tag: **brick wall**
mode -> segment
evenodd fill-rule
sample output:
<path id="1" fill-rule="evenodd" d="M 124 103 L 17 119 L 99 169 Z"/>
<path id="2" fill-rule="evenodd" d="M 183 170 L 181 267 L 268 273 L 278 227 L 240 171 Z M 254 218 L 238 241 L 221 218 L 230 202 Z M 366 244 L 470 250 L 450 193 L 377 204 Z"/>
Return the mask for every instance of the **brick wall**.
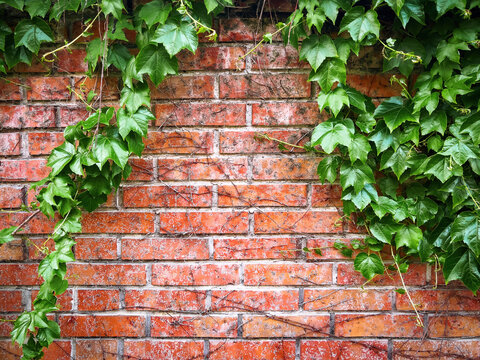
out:
<path id="1" fill-rule="evenodd" d="M 414 264 L 404 278 L 427 326 L 423 329 L 416 326 L 414 314 L 406 296 L 392 291 L 400 285 L 399 277 L 379 276 L 362 288 L 363 278 L 353 270 L 353 263 L 332 247 L 336 240 L 347 242 L 362 235 L 352 224 L 341 221 L 340 187 L 320 184 L 315 173 L 319 158 L 297 151 L 280 151 L 274 143 L 257 140 L 257 132 L 300 145 L 308 140 L 308 132 L 323 118 L 314 99 L 319 89 L 307 81 L 309 69 L 298 59 L 296 51 L 277 43 L 265 46 L 242 62 L 236 60 L 255 44 L 257 21 L 234 18 L 219 21 L 219 43 L 202 43 L 195 56 L 186 52 L 181 55 L 181 75 L 169 78 L 152 92 L 156 122 L 152 123 L 143 158 L 130 160 L 134 171 L 117 194 L 110 196 L 104 208 L 83 218 L 83 234 L 77 236 L 76 263 L 69 266 L 71 288 L 60 298 L 61 310 L 53 316 L 61 325 L 63 338 L 48 349 L 47 359 L 302 359 L 370 359 L 473 358 L 480 356 L 480 301 L 457 284 L 435 288 L 435 270 L 423 264 Z M 62 142 L 62 128 L 84 118 L 85 110 L 66 87 L 87 91 L 98 86 L 95 80 L 85 79 L 84 49 L 80 46 L 71 53 L 61 53 L 55 63 L 21 67 L 0 82 L 0 207 L 16 209 L 35 198 L 27 191 L 29 183 L 48 175 L 44 160 L 54 146 Z M 25 227 L 25 236 L 0 248 L 0 311 L 7 320 L 30 308 L 39 284 L 36 271 L 40 257 L 35 246 L 41 246 L 54 224 L 39 216 Z M 389 86 L 389 76 L 381 73 L 381 60 L 371 48 L 350 62 L 348 84 L 376 98 L 397 95 L 400 89 Z M 0 322 L 0 358 L 18 358 L 18 351 L 8 340 L 11 322 Z M 119 78 L 110 73 L 103 93 L 104 102 L 116 104 Z M 28 214 L 1 212 L 0 227 L 20 223 Z M 305 247 L 322 247 L 323 256 L 301 251 Z"/>

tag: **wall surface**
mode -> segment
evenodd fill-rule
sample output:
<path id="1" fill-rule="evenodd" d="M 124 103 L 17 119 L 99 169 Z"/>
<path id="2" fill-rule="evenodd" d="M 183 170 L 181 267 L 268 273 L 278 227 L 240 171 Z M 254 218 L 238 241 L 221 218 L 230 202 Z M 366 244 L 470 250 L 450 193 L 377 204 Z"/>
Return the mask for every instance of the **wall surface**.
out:
<path id="1" fill-rule="evenodd" d="M 464 359 L 480 357 L 480 301 L 457 284 L 435 288 L 436 276 L 433 268 L 415 263 L 404 277 L 425 324 L 424 330 L 417 326 L 414 314 L 406 296 L 392 291 L 401 285 L 398 277 L 379 276 L 362 288 L 364 279 L 353 270 L 353 263 L 332 247 L 336 240 L 347 242 L 362 235 L 356 227 L 341 219 L 340 187 L 319 184 L 315 170 L 320 158 L 297 151 L 280 151 L 275 143 L 259 140 L 257 134 L 267 133 L 274 138 L 303 145 L 309 138 L 308 132 L 323 118 L 315 101 L 318 89 L 307 81 L 309 69 L 298 59 L 296 51 L 277 42 L 260 48 L 257 53 L 238 63 L 237 58 L 253 47 L 256 35 L 273 27 L 253 20 L 233 18 L 220 20 L 218 43 L 202 43 L 195 56 L 185 52 L 181 57 L 181 75 L 168 78 L 152 95 L 156 117 L 146 141 L 145 157 L 131 160 L 134 172 L 102 210 L 85 215 L 75 254 L 78 260 L 69 267 L 71 288 L 61 297 L 61 309 L 54 317 L 61 325 L 63 338 L 47 351 L 47 359 L 303 359 Z M 84 78 L 84 51 L 80 45 L 70 53 L 61 53 L 55 63 L 21 67 L 0 84 L 0 207 L 17 209 L 34 198 L 27 185 L 47 175 L 46 155 L 62 141 L 62 128 L 87 116 L 83 106 L 66 87 L 88 92 L 100 82 Z M 40 255 L 35 247 L 43 244 L 54 223 L 38 216 L 25 227 L 25 236 L 0 248 L 0 317 L 10 319 L 30 308 L 38 287 L 37 268 Z M 381 73 L 381 59 L 370 49 L 351 61 L 348 78 L 350 85 L 377 99 L 400 92 L 389 84 L 389 75 Z M 0 359 L 17 359 L 18 350 L 8 340 L 11 322 L 0 322 Z M 103 94 L 103 102 L 115 104 L 118 97 L 118 78 L 110 72 Z M 1 212 L 0 227 L 20 223 L 28 214 Z M 323 256 L 301 251 L 305 247 L 322 247 Z M 70 35 L 78 33 L 75 23 Z"/>

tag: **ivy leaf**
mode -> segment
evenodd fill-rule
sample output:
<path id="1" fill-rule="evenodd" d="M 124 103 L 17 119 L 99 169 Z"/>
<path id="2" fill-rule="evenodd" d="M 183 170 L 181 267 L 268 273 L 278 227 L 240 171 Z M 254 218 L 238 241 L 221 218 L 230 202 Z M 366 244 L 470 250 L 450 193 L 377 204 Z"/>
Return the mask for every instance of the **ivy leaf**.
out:
<path id="1" fill-rule="evenodd" d="M 68 10 L 76 12 L 81 2 L 81 0 L 57 0 L 54 4 L 50 12 L 49 18 L 50 22 L 53 18 L 54 19 L 58 21 L 63 13 Z"/>
<path id="2" fill-rule="evenodd" d="M 384 273 L 384 267 L 382 262 L 379 256 L 375 254 L 367 254 L 362 252 L 357 255 L 354 261 L 354 269 L 362 274 L 366 279 L 371 280 L 375 275 Z"/>
<path id="3" fill-rule="evenodd" d="M 115 18 L 119 19 L 122 15 L 122 10 L 125 9 L 122 0 L 102 0 L 102 5 L 101 3 L 102 10 L 105 15 L 112 14 Z"/>
<path id="4" fill-rule="evenodd" d="M 342 88 L 343 88 L 347 94 L 348 95 L 349 103 L 356 108 L 362 112 L 366 112 L 366 99 L 364 95 L 360 92 L 355 89 L 345 85 L 342 84 L 338 86 Z"/>
<path id="5" fill-rule="evenodd" d="M 24 5 L 24 0 L 1 0 L 0 3 L 5 3 L 14 8 L 21 11 L 23 9 Z"/>
<path id="6" fill-rule="evenodd" d="M 175 20 L 170 20 L 165 24 L 160 26 L 156 31 L 151 41 L 163 44 L 169 55 L 174 56 L 183 49 L 187 49 L 194 54 L 198 45 L 198 38 L 195 29 L 191 23 L 187 21 Z"/>
<path id="7" fill-rule="evenodd" d="M 178 71 L 178 65 L 176 57 L 170 57 L 165 49 L 162 45 L 156 46 L 152 44 L 143 48 L 139 53 L 135 61 L 136 70 L 138 75 L 148 73 L 153 83 L 158 86 L 168 74 L 176 74 Z"/>
<path id="8" fill-rule="evenodd" d="M 92 73 L 95 69 L 98 61 L 98 58 L 103 56 L 103 54 L 105 47 L 105 43 L 99 38 L 95 38 L 88 43 L 86 47 L 86 55 L 85 59 L 88 63 L 90 73 L 91 71 Z"/>
<path id="9" fill-rule="evenodd" d="M 338 156 L 330 156 L 322 159 L 319 164 L 317 169 L 317 173 L 322 183 L 326 180 L 330 182 L 330 183 L 334 183 L 337 177 L 339 167 L 342 159 Z"/>
<path id="10" fill-rule="evenodd" d="M 463 9 L 464 10 L 466 5 L 466 1 L 464 0 L 436 0 L 436 8 L 438 13 L 438 17 L 439 17 L 446 13 L 447 11 L 456 7 L 462 10 Z"/>
<path id="11" fill-rule="evenodd" d="M 373 236 L 378 240 L 382 242 L 390 245 L 394 234 L 402 227 L 402 226 L 390 220 L 385 219 L 374 223 L 370 226 L 370 230 Z"/>
<path id="12" fill-rule="evenodd" d="M 125 143 L 116 133 L 112 133 L 105 136 L 101 134 L 97 136 L 97 141 L 96 146 L 94 150 L 96 156 L 100 163 L 102 167 L 108 159 L 112 159 L 116 164 L 122 168 L 124 168 L 128 160 L 129 154 Z"/>
<path id="13" fill-rule="evenodd" d="M 378 201 L 378 194 L 376 189 L 370 184 L 366 184 L 361 191 L 356 194 L 355 193 L 352 188 L 349 188 L 343 192 L 342 200 L 348 200 L 353 202 L 357 208 L 357 209 L 362 210 L 373 201 Z"/>
<path id="14" fill-rule="evenodd" d="M 172 7 L 170 3 L 166 4 L 161 0 L 155 0 L 145 4 L 141 9 L 138 15 L 141 19 L 143 19 L 149 28 L 156 24 L 164 24 L 168 17 L 168 16 L 172 10 Z"/>
<path id="15" fill-rule="evenodd" d="M 373 133 L 369 136 L 369 140 L 374 142 L 377 150 L 377 155 L 391 147 L 393 143 L 393 136 L 383 123 L 381 124 L 383 125 L 377 127 Z"/>
<path id="16" fill-rule="evenodd" d="M 148 136 L 147 135 L 148 129 L 148 125 L 150 120 L 155 120 L 155 116 L 145 107 L 142 107 L 132 114 L 128 114 L 124 109 L 119 109 L 117 113 L 117 120 L 119 129 L 119 133 L 124 140 L 128 134 L 132 131 L 144 137 Z"/>
<path id="17" fill-rule="evenodd" d="M 436 56 L 439 63 L 443 62 L 446 58 L 456 63 L 460 63 L 460 54 L 459 50 L 470 50 L 466 42 L 449 42 L 441 40 L 437 47 L 437 52 Z"/>
<path id="18" fill-rule="evenodd" d="M 63 169 L 71 160 L 75 154 L 75 146 L 69 142 L 65 142 L 53 150 L 49 157 L 46 165 L 52 168 L 50 175 L 51 179 L 52 178 L 59 174 Z"/>
<path id="19" fill-rule="evenodd" d="M 359 134 L 355 134 L 352 138 L 350 145 L 348 145 L 349 154 L 351 162 L 354 163 L 358 159 L 365 164 L 367 160 L 368 155 L 372 149 L 367 139 L 364 135 Z"/>
<path id="20" fill-rule="evenodd" d="M 131 132 L 127 135 L 126 139 L 128 146 L 129 151 L 135 154 L 140 157 L 142 154 L 145 146 L 141 135 L 138 134 L 133 132 Z M 128 178 L 128 176 L 124 176 L 124 178 Z"/>
<path id="21" fill-rule="evenodd" d="M 423 4 L 421 0 L 405 0 L 404 4 L 399 14 L 399 18 L 404 28 L 405 28 L 411 18 L 415 19 L 418 23 L 425 25 L 425 16 L 424 11 Z"/>
<path id="22" fill-rule="evenodd" d="M 343 88 L 337 87 L 333 91 L 325 92 L 320 92 L 317 101 L 319 105 L 321 111 L 328 106 L 334 115 L 336 117 L 344 105 L 349 106 L 349 98 L 346 92 Z"/>
<path id="23" fill-rule="evenodd" d="M 480 265 L 475 257 L 474 253 L 464 247 L 460 247 L 451 254 L 446 257 L 443 268 L 444 275 L 446 284 L 451 281 L 456 280 L 461 280 L 475 295 L 480 287 L 480 274 L 479 267 Z"/>
<path id="24" fill-rule="evenodd" d="M 351 141 L 351 133 L 345 125 L 341 123 L 323 122 L 316 126 L 312 134 L 311 142 L 313 147 L 314 146 L 320 145 L 326 153 L 331 154 L 338 144 L 349 146 Z"/>
<path id="25" fill-rule="evenodd" d="M 456 95 L 463 95 L 468 93 L 472 91 L 469 85 L 465 84 L 472 79 L 468 76 L 460 75 L 456 75 L 449 78 L 445 83 L 445 87 L 442 91 L 442 97 L 448 101 L 456 104 Z"/>
<path id="26" fill-rule="evenodd" d="M 388 197 L 384 196 L 380 196 L 376 202 L 377 203 L 372 203 L 372 208 L 377 216 L 381 219 L 382 218 L 387 214 L 390 213 L 390 214 L 394 214 L 396 210 L 398 205 L 396 201 Z"/>
<path id="27" fill-rule="evenodd" d="M 472 139 L 475 146 L 480 144 L 480 112 L 475 112 L 475 113 L 465 118 L 460 128 L 460 132 L 463 133 L 468 133 Z"/>
<path id="28" fill-rule="evenodd" d="M 419 226 L 424 225 L 428 221 L 434 218 L 438 211 L 438 206 L 432 199 L 428 198 L 423 198 L 425 199 L 418 200 L 415 206 L 416 208 L 416 221 Z"/>
<path id="29" fill-rule="evenodd" d="M 439 102 L 439 93 L 435 92 L 433 93 L 427 90 L 428 91 L 419 91 L 415 96 L 413 100 L 414 102 L 414 106 L 413 113 L 417 113 L 424 108 L 431 114 L 437 107 Z"/>
<path id="30" fill-rule="evenodd" d="M 333 58 L 338 56 L 336 47 L 332 40 L 330 36 L 324 35 L 321 36 L 313 35 L 303 41 L 299 56 L 300 60 L 307 60 L 315 72 L 318 68 L 322 64 L 326 58 Z"/>
<path id="31" fill-rule="evenodd" d="M 452 228 L 452 242 L 461 242 L 465 243 L 474 254 L 477 258 L 480 257 L 480 220 L 476 214 L 472 212 L 463 212 L 457 216 L 453 223 Z"/>
<path id="32" fill-rule="evenodd" d="M 14 328 L 11 333 L 12 341 L 17 343 L 22 346 L 25 342 L 28 330 L 35 331 L 31 314 L 32 313 L 24 312 L 17 318 L 14 324 Z"/>
<path id="33" fill-rule="evenodd" d="M 386 0 L 386 1 L 389 6 L 397 15 L 398 17 L 400 14 L 400 12 L 404 5 L 405 1 L 406 0 Z"/>
<path id="34" fill-rule="evenodd" d="M 435 131 L 443 135 L 447 127 L 447 114 L 443 111 L 436 111 L 428 116 L 422 117 L 420 122 L 421 130 L 422 135 L 425 135 Z"/>
<path id="35" fill-rule="evenodd" d="M 441 152 L 438 153 L 441 155 L 450 155 L 453 159 L 458 165 L 463 165 L 469 159 L 473 159 L 478 158 L 479 150 L 474 147 L 473 144 L 464 141 L 454 137 L 448 137 L 445 141 Z"/>
<path id="36" fill-rule="evenodd" d="M 409 155 L 410 150 L 405 146 L 402 145 L 395 151 L 392 149 L 389 150 L 382 155 L 380 163 L 380 170 L 383 170 L 387 168 L 391 168 L 399 180 L 400 177 L 405 171 L 407 167 L 407 162 Z"/>
<path id="37" fill-rule="evenodd" d="M 431 174 L 436 177 L 443 183 L 453 176 L 454 174 L 452 170 L 451 165 L 448 158 L 438 154 L 430 158 L 427 163 L 425 169 L 425 174 Z"/>
<path id="38" fill-rule="evenodd" d="M 14 226 L 6 228 L 0 230 L 0 244 L 4 244 L 10 242 L 14 240 L 14 238 L 12 234 L 18 229 L 18 226 Z"/>
<path id="39" fill-rule="evenodd" d="M 318 7 L 322 10 L 326 17 L 330 19 L 335 24 L 338 13 L 338 10 L 340 6 L 340 2 L 336 0 L 322 0 L 324 1 L 320 1 Z"/>
<path id="40" fill-rule="evenodd" d="M 123 73 L 132 57 L 128 49 L 124 45 L 118 44 L 114 44 L 108 48 L 107 63 L 107 67 L 112 64 Z"/>
<path id="41" fill-rule="evenodd" d="M 150 91 L 147 83 L 138 83 L 132 88 L 125 86 L 121 92 L 120 105 L 123 106 L 125 105 L 127 110 L 132 114 L 136 112 L 142 105 L 146 106 L 150 106 Z"/>
<path id="42" fill-rule="evenodd" d="M 131 88 L 133 88 L 133 79 L 140 81 L 142 81 L 142 77 L 137 72 L 135 62 L 135 58 L 131 57 L 125 68 L 122 72 L 122 79 L 125 85 Z"/>
<path id="43" fill-rule="evenodd" d="M 415 116 L 413 116 L 409 107 L 405 105 L 401 97 L 393 97 L 387 100 L 386 100 L 379 105 L 375 111 L 374 114 L 375 117 L 383 117 L 387 126 L 391 132 L 406 121 L 418 122 Z"/>
<path id="44" fill-rule="evenodd" d="M 346 31 L 348 31 L 353 40 L 357 42 L 361 42 L 368 34 L 373 34 L 377 39 L 379 36 L 380 28 L 380 24 L 377 18 L 377 14 L 374 10 L 369 10 L 365 13 L 364 7 L 358 6 L 346 12 L 342 20 L 340 25 L 340 29 L 339 33 Z"/>
<path id="45" fill-rule="evenodd" d="M 5 51 L 5 45 L 6 39 L 5 39 L 7 35 L 12 34 L 12 31 L 10 27 L 2 20 L 0 20 L 0 50 Z"/>
<path id="46" fill-rule="evenodd" d="M 423 236 L 422 230 L 416 226 L 412 225 L 402 226 L 397 232 L 395 239 L 396 244 L 397 248 L 405 246 L 411 249 L 416 250 Z"/>
<path id="47" fill-rule="evenodd" d="M 360 192 L 365 185 L 366 184 L 375 182 L 372 169 L 367 165 L 361 164 L 357 163 L 351 165 L 346 163 L 342 164 L 340 171 L 340 182 L 343 189 L 345 189 L 350 186 L 353 186 L 356 193 Z"/>
<path id="48" fill-rule="evenodd" d="M 45 17 L 46 14 L 50 8 L 51 4 L 51 0 L 28 0 L 25 5 L 25 8 L 29 14 L 31 18 L 38 16 L 42 18 Z"/>
<path id="49" fill-rule="evenodd" d="M 363 113 L 365 114 L 360 114 L 355 122 L 355 123 L 360 130 L 365 133 L 370 133 L 374 128 L 376 124 L 376 122 L 372 114 L 368 113 Z"/>
<path id="50" fill-rule="evenodd" d="M 346 68 L 344 63 L 339 58 L 333 58 L 330 60 L 322 63 L 322 64 L 316 72 L 312 71 L 309 77 L 309 81 L 317 81 L 321 87 L 322 91 L 329 91 L 334 83 L 337 82 L 344 84 L 346 81 Z"/>
<path id="51" fill-rule="evenodd" d="M 32 52 L 37 54 L 40 48 L 41 43 L 46 42 L 52 42 L 54 39 L 52 31 L 47 23 L 39 17 L 36 17 L 30 20 L 26 19 L 19 22 L 15 29 L 14 37 L 15 43 L 15 47 L 24 46 Z"/>
<path id="52" fill-rule="evenodd" d="M 234 5 L 233 0 L 205 0 L 205 6 L 209 14 L 210 13 L 219 7 L 232 6 Z"/>

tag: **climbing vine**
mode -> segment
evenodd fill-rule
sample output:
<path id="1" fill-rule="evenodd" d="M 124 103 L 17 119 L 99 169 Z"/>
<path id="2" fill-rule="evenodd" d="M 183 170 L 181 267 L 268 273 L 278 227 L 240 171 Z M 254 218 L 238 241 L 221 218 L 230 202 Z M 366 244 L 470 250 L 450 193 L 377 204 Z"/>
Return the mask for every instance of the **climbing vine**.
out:
<path id="1" fill-rule="evenodd" d="M 319 109 L 327 111 L 331 118 L 316 127 L 306 148 L 322 155 L 317 171 L 321 180 L 341 184 L 344 214 L 366 229 L 368 237 L 351 245 L 358 251 L 353 264 L 368 280 L 389 270 L 406 272 L 411 258 L 418 257 L 425 262 L 442 266 L 446 282 L 460 280 L 475 293 L 480 287 L 480 147 L 480 66 L 478 0 L 389 0 L 361 1 L 335 0 L 299 0 L 294 11 L 285 22 L 278 23 L 278 32 L 264 35 L 261 43 L 270 42 L 280 33 L 285 43 L 299 48 L 299 57 L 311 65 L 310 81 L 318 83 L 320 90 L 318 97 Z M 37 270 L 44 281 L 30 311 L 22 313 L 15 322 L 11 339 L 22 346 L 24 359 L 40 359 L 44 349 L 60 336 L 60 327 L 46 315 L 57 309 L 57 297 L 67 290 L 66 264 L 74 260 L 72 234 L 80 232 L 82 212 L 96 210 L 132 171 L 128 161 L 130 154 L 141 156 L 149 123 L 154 117 L 150 109 L 150 81 L 157 87 L 167 76 L 178 73 L 177 53 L 184 49 L 195 53 L 199 34 L 204 33 L 211 41 L 217 38 L 211 19 L 227 6 L 233 6 L 233 0 L 175 1 L 154 0 L 138 6 L 128 14 L 121 0 L 28 0 L 0 0 L 4 11 L 18 10 L 20 21 L 10 24 L 0 19 L 0 72 L 5 73 L 19 63 L 31 64 L 34 57 L 51 62 L 58 52 L 89 35 L 95 22 L 105 23 L 104 33 L 87 44 L 88 75 L 99 75 L 102 88 L 104 72 L 108 69 L 120 70 L 123 83 L 119 109 L 102 105 L 102 94 L 91 92 L 82 100 L 91 114 L 87 119 L 64 129 L 65 142 L 51 152 L 47 164 L 52 169 L 48 177 L 32 185 L 32 190 L 39 190 L 36 201 L 23 209 L 33 212 L 24 223 L 0 231 L 0 243 L 11 242 L 27 221 L 40 212 L 58 221 L 50 238 L 55 242 L 55 250 L 40 247 L 45 256 Z M 384 71 L 393 72 L 391 80 L 402 92 L 377 104 L 364 94 L 348 86 L 347 67 L 349 57 L 372 45 L 384 54 Z M 54 26 L 67 14 L 77 12 L 91 16 L 82 34 L 71 42 L 39 56 L 41 47 L 55 41 Z M 136 56 L 126 38 L 124 30 L 136 32 Z M 390 252 L 394 261 L 386 262 L 380 254 Z M 342 248 L 343 253 L 352 254 L 351 249 Z"/>

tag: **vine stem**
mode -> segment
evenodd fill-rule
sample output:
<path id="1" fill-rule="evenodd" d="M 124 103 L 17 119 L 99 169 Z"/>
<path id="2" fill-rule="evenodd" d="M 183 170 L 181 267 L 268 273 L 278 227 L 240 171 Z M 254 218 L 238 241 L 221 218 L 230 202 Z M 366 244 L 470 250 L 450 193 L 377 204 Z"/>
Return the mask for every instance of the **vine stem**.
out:
<path id="1" fill-rule="evenodd" d="M 184 12 L 192 21 L 195 25 L 195 27 L 202 28 L 202 27 L 207 30 L 210 34 L 207 36 L 214 39 L 216 39 L 217 35 L 216 30 L 207 26 L 204 24 L 195 19 L 188 11 L 186 5 L 185 5 L 183 0 L 180 0 L 180 3 L 183 8 Z"/>
<path id="2" fill-rule="evenodd" d="M 40 211 L 40 209 L 38 209 L 29 216 L 19 225 L 18 225 L 16 230 L 12 232 L 11 236 L 12 235 L 15 235 L 21 228 L 23 226 L 32 220 Z"/>

